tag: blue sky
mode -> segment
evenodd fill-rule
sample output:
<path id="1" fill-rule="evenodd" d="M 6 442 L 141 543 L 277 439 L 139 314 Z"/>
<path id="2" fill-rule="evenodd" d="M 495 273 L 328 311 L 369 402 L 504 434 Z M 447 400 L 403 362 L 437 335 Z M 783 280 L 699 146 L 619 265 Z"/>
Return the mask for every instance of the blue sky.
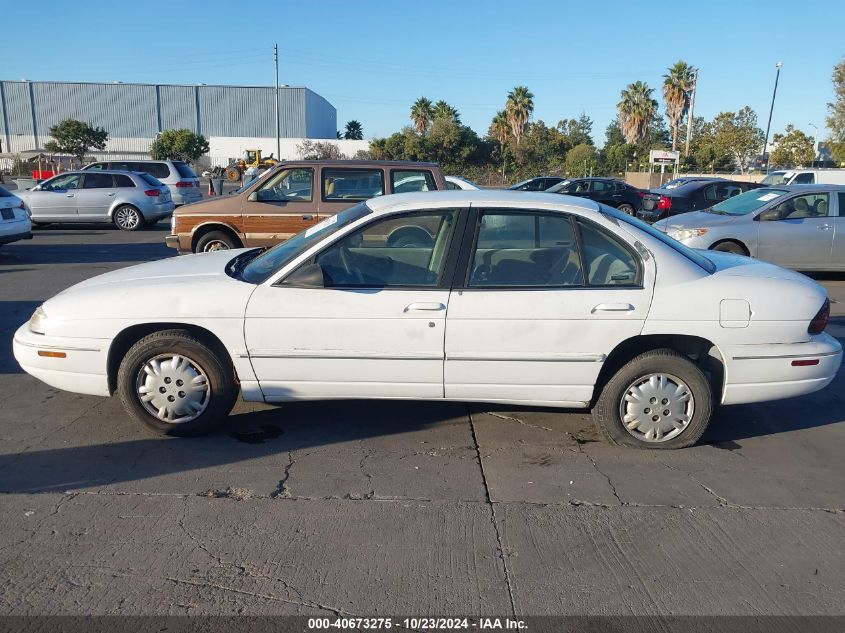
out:
<path id="1" fill-rule="evenodd" d="M 777 61 L 784 61 L 772 125 L 773 133 L 791 123 L 815 136 L 817 125 L 824 139 L 825 104 L 832 99 L 831 70 L 845 53 L 836 25 L 845 21 L 845 2 L 725 1 L 657 3 L 594 0 L 590 2 L 467 0 L 413 2 L 402 0 L 269 0 L 265 2 L 164 2 L 158 14 L 138 3 L 77 0 L 34 5 L 16 1 L 3 10 L 4 36 L 0 41 L 0 79 L 272 85 L 273 81 L 272 44 L 280 44 L 280 83 L 312 88 L 337 107 L 339 128 L 350 118 L 362 121 L 366 137 L 386 135 L 409 123 L 409 105 L 419 96 L 446 100 L 458 108 L 464 121 L 482 135 L 512 87 L 526 84 L 535 95 L 535 117 L 549 124 L 587 112 L 594 120 L 593 136 L 600 146 L 623 87 L 634 80 L 646 80 L 660 102 L 659 88 L 665 68 L 681 58 L 701 69 L 695 114 L 707 117 L 749 105 L 758 112 L 760 128 L 765 129 Z"/>

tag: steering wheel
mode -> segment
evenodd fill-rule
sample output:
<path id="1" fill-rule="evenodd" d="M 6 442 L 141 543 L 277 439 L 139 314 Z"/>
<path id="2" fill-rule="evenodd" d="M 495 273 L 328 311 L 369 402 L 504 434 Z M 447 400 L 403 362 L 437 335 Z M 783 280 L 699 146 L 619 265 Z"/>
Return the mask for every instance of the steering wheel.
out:
<path id="1" fill-rule="evenodd" d="M 345 271 L 351 279 L 353 279 L 357 285 L 365 285 L 363 276 L 360 270 L 351 263 L 351 254 L 348 247 L 342 245 L 339 249 L 339 257 Z"/>

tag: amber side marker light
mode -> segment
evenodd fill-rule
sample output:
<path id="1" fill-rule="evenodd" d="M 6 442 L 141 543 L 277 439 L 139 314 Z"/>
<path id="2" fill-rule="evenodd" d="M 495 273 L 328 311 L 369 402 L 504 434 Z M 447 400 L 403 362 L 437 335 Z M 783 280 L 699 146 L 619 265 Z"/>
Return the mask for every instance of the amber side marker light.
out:
<path id="1" fill-rule="evenodd" d="M 41 357 L 56 358 L 66 358 L 66 352 L 48 351 L 44 350 L 40 350 L 36 353 Z"/>
<path id="2" fill-rule="evenodd" d="M 791 363 L 792 366 L 800 367 L 801 366 L 813 366 L 819 364 L 819 359 L 805 359 L 803 360 L 793 360 Z"/>

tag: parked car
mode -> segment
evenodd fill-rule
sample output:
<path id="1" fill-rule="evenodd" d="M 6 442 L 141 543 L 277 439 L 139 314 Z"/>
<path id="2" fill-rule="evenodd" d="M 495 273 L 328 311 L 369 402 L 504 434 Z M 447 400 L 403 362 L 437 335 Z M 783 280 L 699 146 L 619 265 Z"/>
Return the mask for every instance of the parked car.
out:
<path id="1" fill-rule="evenodd" d="M 710 249 L 751 256 L 797 270 L 845 270 L 845 185 L 788 185 L 760 188 L 726 200 L 705 211 L 690 213 L 659 222 L 653 226 L 693 248 Z"/>
<path id="2" fill-rule="evenodd" d="M 66 172 L 47 180 L 19 194 L 30 210 L 33 224 L 88 222 L 110 222 L 122 230 L 137 230 L 172 214 L 174 207 L 169 190 L 155 178 L 145 173 L 94 170 Z"/>
<path id="3" fill-rule="evenodd" d="M 592 409 L 595 419 L 611 442 L 645 448 L 678 448 L 694 444 L 706 428 L 714 406 L 779 399 L 813 392 L 831 383 L 841 363 L 842 347 L 824 331 L 830 307 L 824 288 L 806 276 L 752 259 L 689 249 L 658 230 L 602 204 L 547 194 L 489 190 L 429 192 L 373 198 L 329 217 L 270 250 L 250 249 L 162 260 L 118 270 L 84 281 L 46 301 L 14 335 L 14 355 L 25 371 L 56 388 L 102 396 L 118 393 L 129 415 L 157 432 L 175 436 L 206 433 L 229 414 L 240 390 L 246 400 L 274 403 L 313 399 L 376 398 L 470 401 Z M 384 238 L 399 221 L 435 236 L 424 246 L 393 245 Z"/>
<path id="4" fill-rule="evenodd" d="M 469 180 L 462 177 L 450 176 L 444 176 L 446 183 L 446 188 L 450 190 L 480 190 L 481 187 Z"/>
<path id="5" fill-rule="evenodd" d="M 405 192 L 439 190 L 447 188 L 442 174 L 437 164 L 400 161 L 285 161 L 268 170 L 231 195 L 212 198 L 177 210 L 173 217 L 171 233 L 165 240 L 167 245 L 182 253 L 203 252 L 252 246 L 271 246 L 363 200 L 393 192 L 398 188 Z"/>
<path id="6" fill-rule="evenodd" d="M 692 182 L 715 181 L 722 181 L 727 179 L 719 177 L 693 176 L 684 176 L 669 180 L 660 187 L 662 189 L 673 189 L 685 184 Z"/>
<path id="7" fill-rule="evenodd" d="M 689 212 L 708 208 L 724 200 L 761 186 L 759 183 L 724 180 L 707 180 L 695 181 L 684 184 L 672 189 L 659 188 L 651 190 L 643 195 L 641 210 L 636 214 L 639 218 L 647 222 L 653 222 L 667 217 Z"/>
<path id="8" fill-rule="evenodd" d="M 119 160 L 95 162 L 83 168 L 83 170 L 117 170 L 146 173 L 152 176 L 168 187 L 175 207 L 199 201 L 203 199 L 200 182 L 194 171 L 186 162 L 177 160 Z"/>
<path id="9" fill-rule="evenodd" d="M 550 193 L 557 193 L 587 198 L 613 207 L 629 215 L 633 215 L 640 206 L 644 192 L 618 179 L 598 178 L 580 178 L 561 182 L 546 190 Z"/>
<path id="10" fill-rule="evenodd" d="M 522 191 L 545 191 L 549 188 L 565 179 L 566 178 L 554 176 L 554 177 L 547 176 L 545 177 L 536 177 L 522 181 L 511 186 L 507 189 Z"/>
<path id="11" fill-rule="evenodd" d="M 778 170 L 770 172 L 761 182 L 762 185 L 771 185 L 808 184 L 840 184 L 845 185 L 845 170 L 841 169 L 799 169 L 797 170 Z"/>
<path id="12" fill-rule="evenodd" d="M 20 240 L 32 238 L 30 217 L 29 212 L 23 200 L 0 185 L 0 246 Z"/>

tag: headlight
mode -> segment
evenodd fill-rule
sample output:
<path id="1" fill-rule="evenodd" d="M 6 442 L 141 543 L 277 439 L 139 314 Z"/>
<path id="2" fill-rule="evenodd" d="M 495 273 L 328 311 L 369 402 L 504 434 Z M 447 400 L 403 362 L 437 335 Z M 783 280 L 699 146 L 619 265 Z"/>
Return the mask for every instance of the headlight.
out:
<path id="1" fill-rule="evenodd" d="M 47 316 L 42 306 L 39 306 L 30 318 L 28 326 L 30 331 L 37 334 L 46 334 L 46 326 Z"/>
<path id="2" fill-rule="evenodd" d="M 703 236 L 710 230 L 706 228 L 695 228 L 691 229 L 670 229 L 667 233 L 669 236 L 679 241 L 683 241 L 689 239 Z"/>

